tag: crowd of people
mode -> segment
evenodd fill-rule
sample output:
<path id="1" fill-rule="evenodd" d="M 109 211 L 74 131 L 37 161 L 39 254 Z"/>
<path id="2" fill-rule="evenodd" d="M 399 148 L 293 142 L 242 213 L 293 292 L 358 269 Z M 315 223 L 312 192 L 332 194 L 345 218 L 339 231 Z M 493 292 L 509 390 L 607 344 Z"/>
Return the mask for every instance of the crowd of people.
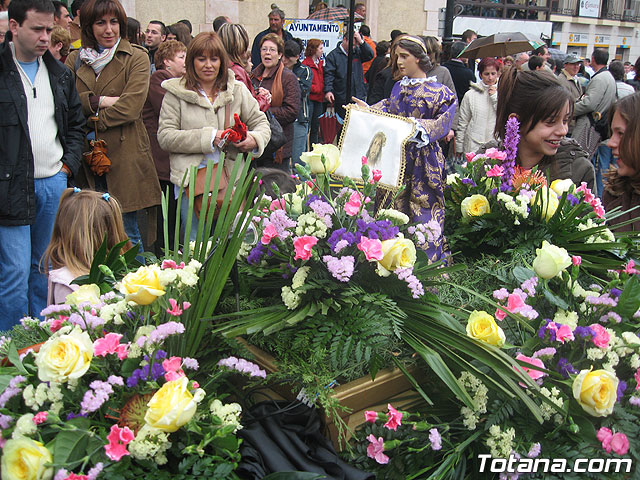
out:
<path id="1" fill-rule="evenodd" d="M 375 42 L 366 23 L 325 55 L 323 40 L 311 39 L 304 43 L 283 29 L 285 13 L 274 4 L 268 15 L 269 26 L 252 40 L 243 26 L 223 16 L 214 20 L 211 31 L 193 36 L 188 19 L 168 26 L 154 19 L 143 32 L 139 22 L 127 16 L 119 0 L 74 0 L 70 6 L 52 0 L 13 0 L 0 16 L 0 125 L 0 266 L 0 330 L 6 330 L 27 314 L 37 317 L 48 301 L 58 301 L 76 276 L 87 273 L 91 258 L 106 234 L 109 248 L 126 238 L 132 243 L 161 251 L 161 225 L 167 221 L 173 234 L 178 197 L 188 169 L 218 162 L 224 153 L 231 161 L 252 161 L 269 176 L 288 183 L 302 152 L 322 139 L 319 119 L 329 106 L 343 119 L 347 103 L 411 119 L 417 127 L 404 152 L 406 188 L 392 203 L 415 221 L 444 223 L 445 171 L 454 167 L 464 153 L 501 145 L 507 118 L 517 115 L 521 126 L 518 162 L 522 168 L 543 168 L 554 179 L 568 178 L 595 188 L 607 205 L 637 206 L 640 193 L 640 135 L 636 130 L 639 111 L 640 60 L 634 65 L 609 62 L 607 50 L 595 49 L 589 61 L 570 54 L 560 63 L 551 60 L 547 47 L 505 58 L 483 58 L 477 63 L 458 56 L 477 35 L 469 30 L 443 54 L 439 39 L 393 31 L 390 39 Z M 443 238 L 426 248 L 432 261 L 447 254 Z M 246 136 L 229 141 L 229 130 L 236 118 L 246 125 Z M 168 196 L 168 219 L 160 214 L 161 192 Z M 285 140 L 274 148 L 271 141 L 278 125 Z M 188 200 L 181 198 L 181 218 L 187 217 Z M 350 44 L 353 60 L 350 79 L 347 75 Z M 358 15 L 366 19 L 365 5 L 357 4 Z M 624 228 L 640 229 L 638 222 Z"/>

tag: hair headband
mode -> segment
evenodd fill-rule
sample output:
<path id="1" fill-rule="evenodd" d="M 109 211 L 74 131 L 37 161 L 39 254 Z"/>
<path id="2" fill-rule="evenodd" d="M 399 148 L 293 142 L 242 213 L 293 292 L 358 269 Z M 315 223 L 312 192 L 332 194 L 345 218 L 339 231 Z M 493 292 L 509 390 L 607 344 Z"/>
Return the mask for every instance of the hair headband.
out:
<path id="1" fill-rule="evenodd" d="M 109 202 L 110 198 L 110 194 L 106 192 L 101 195 L 101 196 L 105 201 Z M 73 192 L 74 194 L 78 193 L 82 191 L 81 189 L 77 187 L 73 187 Z"/>
<path id="2" fill-rule="evenodd" d="M 399 41 L 402 40 L 407 40 L 414 43 L 418 44 L 421 47 L 425 54 L 428 54 L 426 47 L 423 41 L 415 37 L 409 36 L 408 35 L 400 37 Z"/>

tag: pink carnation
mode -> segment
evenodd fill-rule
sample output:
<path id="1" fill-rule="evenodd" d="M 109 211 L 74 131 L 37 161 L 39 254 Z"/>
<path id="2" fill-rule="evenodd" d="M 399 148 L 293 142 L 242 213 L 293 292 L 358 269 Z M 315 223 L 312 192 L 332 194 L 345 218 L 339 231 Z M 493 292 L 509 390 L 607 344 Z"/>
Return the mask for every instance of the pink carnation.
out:
<path id="1" fill-rule="evenodd" d="M 346 214 L 350 216 L 354 216 L 358 214 L 362 205 L 362 197 L 360 193 L 354 191 L 351 195 L 348 202 L 345 205 L 344 209 Z"/>
<path id="2" fill-rule="evenodd" d="M 261 243 L 264 245 L 268 245 L 274 238 L 278 238 L 279 236 L 276 228 L 273 224 L 269 223 L 263 230 L 263 234 L 261 239 Z"/>
<path id="3" fill-rule="evenodd" d="M 620 455 L 624 455 L 628 453 L 629 447 L 629 442 L 627 437 L 624 433 L 618 432 L 613 434 L 610 440 L 610 446 L 614 453 Z"/>
<path id="4" fill-rule="evenodd" d="M 483 156 L 487 157 L 491 159 L 500 160 L 505 160 L 507 155 L 506 152 L 498 150 L 499 149 L 493 148 L 489 148 L 484 152 Z"/>
<path id="5" fill-rule="evenodd" d="M 163 260 L 161 267 L 163 269 L 184 269 L 185 265 L 184 261 L 179 264 L 178 264 L 173 260 Z"/>
<path id="6" fill-rule="evenodd" d="M 72 472 L 66 477 L 62 480 L 89 480 L 89 479 L 88 475 L 76 474 Z"/>
<path id="7" fill-rule="evenodd" d="M 589 327 L 597 334 L 593 337 L 592 341 L 597 347 L 602 348 L 607 348 L 610 340 L 610 336 L 606 329 L 602 325 L 598 324 L 593 324 Z"/>
<path id="8" fill-rule="evenodd" d="M 575 266 L 580 266 L 581 264 L 582 259 L 581 256 L 579 256 L 575 255 L 577 256 L 572 256 L 572 264 Z"/>
<path id="9" fill-rule="evenodd" d="M 640 368 L 638 368 L 635 373 L 634 376 L 634 378 L 637 384 L 636 386 L 636 390 L 640 390 Z"/>
<path id="10" fill-rule="evenodd" d="M 367 261 L 378 261 L 382 260 L 384 256 L 382 250 L 382 242 L 378 239 L 370 239 L 362 235 L 360 243 L 356 246 L 360 251 L 364 252 L 366 257 Z"/>
<path id="11" fill-rule="evenodd" d="M 476 156 L 476 154 L 472 152 L 468 152 L 464 154 L 467 161 L 468 162 L 472 162 Z"/>
<path id="12" fill-rule="evenodd" d="M 105 356 L 108 354 L 117 354 L 120 360 L 127 358 L 128 352 L 128 345 L 119 343 L 123 335 L 111 332 L 105 335 L 105 337 L 97 339 L 94 343 L 94 354 L 97 356 Z"/>
<path id="13" fill-rule="evenodd" d="M 640 271 L 635 268 L 635 263 L 633 260 L 629 260 L 629 261 L 625 266 L 624 270 L 623 270 L 619 273 L 624 273 L 632 275 L 635 274 L 639 274 L 640 272 Z"/>
<path id="14" fill-rule="evenodd" d="M 300 259 L 303 260 L 307 260 L 311 258 L 312 254 L 312 249 L 314 245 L 318 242 L 318 238 L 311 236 L 302 236 L 294 238 L 293 244 L 295 251 L 295 255 L 294 260 Z"/>
<path id="15" fill-rule="evenodd" d="M 34 425 L 38 425 L 45 422 L 46 421 L 48 416 L 48 412 L 46 411 L 40 411 L 42 412 L 38 412 L 33 418 Z"/>
<path id="16" fill-rule="evenodd" d="M 525 303 L 521 296 L 516 294 L 510 294 L 507 301 L 506 310 L 512 313 L 516 313 L 525 306 Z M 506 312 L 502 309 L 498 308 L 495 315 L 498 320 L 503 320 L 506 316 Z"/>
<path id="17" fill-rule="evenodd" d="M 366 438 L 370 443 L 367 448 L 367 456 L 373 459 L 380 464 L 387 464 L 389 461 L 389 457 L 383 453 L 384 451 L 384 439 L 381 437 L 376 438 L 372 433 Z"/>
<path id="18" fill-rule="evenodd" d="M 533 358 L 520 354 L 516 355 L 516 359 L 530 364 L 540 368 L 545 368 L 543 362 L 538 358 Z M 537 380 L 541 378 L 547 374 L 543 372 L 532 368 L 524 366 L 520 366 L 521 369 L 529 375 L 532 380 Z"/>
<path id="19" fill-rule="evenodd" d="M 166 359 L 162 362 L 162 366 L 165 371 L 165 381 L 171 381 L 176 380 L 186 375 L 185 374 L 181 367 L 182 365 L 182 361 L 181 357 L 174 356 Z"/>
<path id="20" fill-rule="evenodd" d="M 110 430 L 110 434 L 106 437 L 110 444 L 104 446 L 106 455 L 112 460 L 119 461 L 124 456 L 129 454 L 126 447 L 135 437 L 134 433 L 127 427 L 121 428 L 116 424 L 113 424 Z"/>
<path id="21" fill-rule="evenodd" d="M 64 316 L 59 316 L 61 317 L 51 320 L 49 327 L 51 332 L 54 333 L 60 329 L 64 321 L 68 320 L 68 317 Z"/>
<path id="22" fill-rule="evenodd" d="M 382 177 L 382 173 L 381 170 L 377 169 L 373 169 L 372 172 L 372 174 L 374 182 L 378 182 L 380 181 Z"/>
<path id="23" fill-rule="evenodd" d="M 361 161 L 363 166 L 368 164 L 368 160 L 366 156 L 362 156 L 361 159 Z"/>
<path id="24" fill-rule="evenodd" d="M 284 198 L 280 198 L 282 199 L 277 199 L 272 201 L 269 208 L 271 212 L 272 211 L 280 209 L 286 209 L 286 202 Z"/>
<path id="25" fill-rule="evenodd" d="M 401 421 L 404 413 L 398 411 L 390 404 L 388 404 L 388 410 L 389 410 L 387 415 L 388 419 L 384 426 L 389 429 L 396 431 L 398 426 L 402 425 Z"/>
<path id="26" fill-rule="evenodd" d="M 366 422 L 375 423 L 377 419 L 378 415 L 376 411 L 365 411 L 364 413 Z"/>
<path id="27" fill-rule="evenodd" d="M 486 172 L 486 176 L 489 177 L 501 177 L 504 173 L 504 169 L 501 165 L 496 165 Z"/>

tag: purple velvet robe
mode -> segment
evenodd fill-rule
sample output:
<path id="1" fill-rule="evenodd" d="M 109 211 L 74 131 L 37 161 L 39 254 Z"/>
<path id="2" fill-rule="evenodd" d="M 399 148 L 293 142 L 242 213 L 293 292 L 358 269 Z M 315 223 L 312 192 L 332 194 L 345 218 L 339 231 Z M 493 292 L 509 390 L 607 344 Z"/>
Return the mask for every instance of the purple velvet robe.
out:
<path id="1" fill-rule="evenodd" d="M 433 81 L 405 80 L 395 83 L 389 99 L 385 99 L 372 106 L 372 109 L 403 117 L 411 117 L 420 128 L 416 138 L 406 143 L 404 160 L 406 164 L 404 180 L 405 190 L 397 197 L 393 207 L 408 215 L 413 223 L 426 223 L 433 219 L 438 221 L 444 231 L 444 197 L 443 190 L 446 184 L 445 160 L 438 140 L 446 136 L 450 130 L 457 105 L 456 95 L 448 87 Z M 445 238 L 442 236 L 425 249 L 430 261 L 435 261 L 448 254 Z"/>

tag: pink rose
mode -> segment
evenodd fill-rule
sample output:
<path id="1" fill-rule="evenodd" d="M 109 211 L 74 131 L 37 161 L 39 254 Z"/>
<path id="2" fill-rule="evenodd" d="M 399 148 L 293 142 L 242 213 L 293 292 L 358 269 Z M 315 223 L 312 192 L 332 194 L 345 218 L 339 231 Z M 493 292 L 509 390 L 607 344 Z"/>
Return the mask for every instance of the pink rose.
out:
<path id="1" fill-rule="evenodd" d="M 376 411 L 365 411 L 364 413 L 366 422 L 375 423 L 377 419 L 378 415 Z"/>
<path id="2" fill-rule="evenodd" d="M 545 368 L 543 362 L 538 358 L 533 358 L 520 354 L 516 355 L 516 359 L 530 364 L 540 368 Z M 534 381 L 539 379 L 547 375 L 544 372 L 524 366 L 519 367 L 526 372 L 530 377 Z"/>
<path id="3" fill-rule="evenodd" d="M 362 205 L 362 195 L 358 192 L 353 192 L 350 197 L 349 201 L 345 205 L 345 213 L 350 216 L 354 216 L 358 214 Z"/>
<path id="4" fill-rule="evenodd" d="M 506 152 L 498 150 L 499 149 L 494 148 L 490 148 L 484 152 L 483 156 L 487 157 L 491 159 L 501 160 L 505 160 L 506 158 Z"/>
<path id="5" fill-rule="evenodd" d="M 400 426 L 403 415 L 403 413 L 398 411 L 390 404 L 388 404 L 388 419 L 384 426 L 388 429 L 396 431 L 398 426 Z"/>
<path id="6" fill-rule="evenodd" d="M 624 455 L 628 453 L 629 447 L 629 442 L 627 437 L 624 433 L 618 432 L 611 437 L 610 442 L 610 447 L 615 453 L 619 455 Z"/>
<path id="7" fill-rule="evenodd" d="M 610 340 L 610 335 L 602 325 L 598 324 L 593 324 L 589 326 L 596 334 L 592 340 L 593 344 L 600 348 L 607 348 Z"/>
<path id="8" fill-rule="evenodd" d="M 311 258 L 312 254 L 312 248 L 318 241 L 317 237 L 309 236 L 302 236 L 300 237 L 295 237 L 293 242 L 294 246 L 295 252 L 294 260 L 300 259 L 303 260 L 307 260 Z"/>
<path id="9" fill-rule="evenodd" d="M 364 252 L 366 257 L 367 261 L 378 261 L 382 260 L 384 256 L 382 250 L 382 242 L 377 239 L 370 239 L 362 235 L 360 243 L 356 246 L 360 251 Z"/>
<path id="10" fill-rule="evenodd" d="M 580 266 L 582 261 L 581 256 L 572 256 L 572 264 L 575 266 Z"/>
<path id="11" fill-rule="evenodd" d="M 263 234 L 261 239 L 261 243 L 264 245 L 268 245 L 273 239 L 279 237 L 276 227 L 272 224 L 271 223 L 267 225 L 263 231 Z"/>
<path id="12" fill-rule="evenodd" d="M 373 169 L 372 172 L 374 182 L 378 182 L 380 181 L 382 177 L 382 174 L 381 170 L 377 169 Z"/>
<path id="13" fill-rule="evenodd" d="M 496 165 L 486 172 L 486 176 L 489 177 L 501 177 L 504 173 L 504 169 L 501 165 Z"/>

